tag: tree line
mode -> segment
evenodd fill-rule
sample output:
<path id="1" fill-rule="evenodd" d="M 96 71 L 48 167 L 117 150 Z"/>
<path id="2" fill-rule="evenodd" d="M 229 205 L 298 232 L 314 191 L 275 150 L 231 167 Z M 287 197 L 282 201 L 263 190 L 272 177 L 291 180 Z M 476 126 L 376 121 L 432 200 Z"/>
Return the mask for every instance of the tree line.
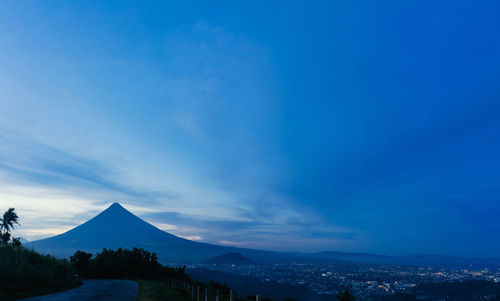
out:
<path id="1" fill-rule="evenodd" d="M 74 255 L 70 257 L 70 261 L 79 276 L 86 278 L 103 278 L 126 279 L 140 279 L 161 280 L 169 278 L 187 281 L 191 280 L 185 272 L 185 266 L 181 268 L 175 268 L 161 265 L 158 261 L 157 255 L 141 248 L 133 248 L 132 250 L 121 248 L 115 250 L 105 249 L 93 256 L 93 254 L 82 251 L 77 251 Z"/>

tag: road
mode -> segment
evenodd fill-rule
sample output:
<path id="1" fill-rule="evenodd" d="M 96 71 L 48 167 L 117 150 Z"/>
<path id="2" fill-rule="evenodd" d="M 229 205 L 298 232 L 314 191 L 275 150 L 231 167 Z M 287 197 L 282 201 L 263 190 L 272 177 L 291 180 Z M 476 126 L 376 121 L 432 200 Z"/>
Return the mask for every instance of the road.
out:
<path id="1" fill-rule="evenodd" d="M 82 286 L 77 288 L 54 294 L 22 299 L 22 301 L 64 301 L 68 300 L 75 301 L 135 301 L 137 297 L 138 286 L 136 282 L 127 280 L 110 280 L 107 279 L 103 280 L 84 280 Z"/>

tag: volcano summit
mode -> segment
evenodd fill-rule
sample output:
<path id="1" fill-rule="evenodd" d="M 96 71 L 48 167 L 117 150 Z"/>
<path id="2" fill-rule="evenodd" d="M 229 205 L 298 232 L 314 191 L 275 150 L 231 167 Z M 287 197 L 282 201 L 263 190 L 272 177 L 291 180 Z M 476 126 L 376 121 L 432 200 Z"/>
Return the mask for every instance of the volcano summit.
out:
<path id="1" fill-rule="evenodd" d="M 51 254 L 58 257 L 68 257 L 72 255 L 78 250 L 94 253 L 105 248 L 113 249 L 122 248 L 143 248 L 149 251 L 157 253 L 160 261 L 165 262 L 192 262 L 204 260 L 237 250 L 246 253 L 262 252 L 261 251 L 247 250 L 248 252 L 238 248 L 196 242 L 181 238 L 161 230 L 141 219 L 124 208 L 118 203 L 113 203 L 111 206 L 87 222 L 62 234 L 48 238 L 28 243 L 27 246 L 43 253 Z"/>

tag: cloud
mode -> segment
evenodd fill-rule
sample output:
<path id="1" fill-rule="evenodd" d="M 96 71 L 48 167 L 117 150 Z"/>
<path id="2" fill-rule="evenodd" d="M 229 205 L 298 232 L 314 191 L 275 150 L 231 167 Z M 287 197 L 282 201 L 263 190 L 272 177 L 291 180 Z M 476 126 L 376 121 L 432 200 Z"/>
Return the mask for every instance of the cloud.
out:
<path id="1" fill-rule="evenodd" d="M 240 247 L 246 247 L 250 245 L 252 243 L 246 242 L 237 241 L 219 240 L 218 243 L 224 245 Z"/>
<path id="2" fill-rule="evenodd" d="M 140 199 L 141 203 L 155 201 L 162 198 L 173 198 L 172 194 L 167 191 L 141 191 L 113 180 L 117 175 L 111 166 L 105 166 L 106 163 L 74 155 L 62 150 L 37 142 L 26 137 L 18 136 L 12 139 L 0 134 L 0 140 L 3 147 L 0 151 L 0 169 L 4 176 L 4 181 L 14 184 L 24 184 L 55 188 L 76 194 L 91 196 L 99 192 L 101 196 L 105 195 L 120 199 L 124 197 L 133 203 L 133 199 Z"/>
<path id="3" fill-rule="evenodd" d="M 158 58 L 89 55 L 82 60 L 63 55 L 56 57 L 40 57 L 34 54 L 20 58 L 0 58 L 6 67 L 0 73 L 2 96 L 0 103 L 0 207 L 15 206 L 19 211 L 23 225 L 21 232 L 30 239 L 51 235 L 84 222 L 115 201 L 119 201 L 133 212 L 165 230 L 177 235 L 209 242 L 230 241 L 256 247 L 270 237 L 285 241 L 291 249 L 294 240 L 300 243 L 312 230 L 317 237 L 354 238 L 355 230 L 332 225 L 282 191 L 280 186 L 288 181 L 289 162 L 280 144 L 282 129 L 280 94 L 268 48 L 258 41 L 203 21 L 176 28 L 162 35 Z"/>
<path id="4" fill-rule="evenodd" d="M 204 216 L 181 214 L 174 212 L 150 212 L 139 215 L 141 217 L 157 226 L 161 222 L 167 222 L 170 226 L 167 232 L 183 237 L 200 236 L 200 240 L 210 243 L 222 244 L 255 248 L 269 248 L 275 250 L 285 249 L 292 250 L 299 245 L 301 250 L 320 251 L 326 248 L 349 247 L 358 247 L 363 246 L 358 242 L 366 238 L 365 234 L 356 229 L 325 224 L 318 216 L 301 216 L 301 220 L 284 220 L 276 217 L 281 213 L 278 211 L 273 214 L 268 213 L 266 218 L 253 219 L 249 218 L 244 220 L 232 219 L 227 220 L 221 219 L 216 220 L 208 219 Z"/>
<path id="5" fill-rule="evenodd" d="M 166 212 L 159 211 L 165 204 L 164 200 L 177 200 L 174 195 L 183 195 L 160 191 L 152 192 L 140 187 L 132 188 L 116 181 L 117 177 L 112 168 L 104 163 L 70 154 L 66 152 L 23 137 L 12 139 L 2 135 L 1 139 L 3 148 L 1 153 L 0 174 L 2 193 L 0 193 L 0 204 L 5 207 L 13 206 L 17 208 L 24 225 L 14 233 L 32 240 L 58 234 L 78 225 L 91 218 L 112 201 L 121 200 L 135 213 L 144 218 L 163 230 L 187 239 L 226 244 L 230 241 L 236 246 L 261 247 L 278 248 L 279 244 L 269 244 L 263 242 L 270 239 L 277 239 L 290 248 L 310 235 L 335 239 L 352 240 L 357 236 L 353 230 L 336 227 L 325 227 L 318 222 L 318 217 L 305 214 L 307 210 L 300 213 L 283 201 L 272 200 L 266 201 L 262 199 L 239 206 L 240 199 L 233 199 L 233 206 L 226 215 L 216 211 L 207 210 L 201 205 L 197 208 L 185 207 L 181 203 Z M 210 215 L 212 211 L 218 215 Z"/>
<path id="6" fill-rule="evenodd" d="M 203 239 L 202 237 L 198 235 L 186 236 L 179 235 L 179 237 L 183 237 L 182 238 L 194 241 L 198 241 Z"/>

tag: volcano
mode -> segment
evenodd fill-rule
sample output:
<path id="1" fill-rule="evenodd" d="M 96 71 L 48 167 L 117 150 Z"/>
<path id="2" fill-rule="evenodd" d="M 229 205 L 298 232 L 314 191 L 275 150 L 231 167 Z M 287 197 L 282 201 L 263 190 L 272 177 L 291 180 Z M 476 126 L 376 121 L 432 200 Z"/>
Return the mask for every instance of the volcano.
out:
<path id="1" fill-rule="evenodd" d="M 303 253 L 276 252 L 260 250 L 248 249 L 197 242 L 181 238 L 159 229 L 136 216 L 124 208 L 118 203 L 113 203 L 111 206 L 87 222 L 62 234 L 48 238 L 23 244 L 28 248 L 32 248 L 41 253 L 53 255 L 60 258 L 68 258 L 78 250 L 90 253 L 100 252 L 104 248 L 112 249 L 123 248 L 131 249 L 135 247 L 157 253 L 159 261 L 163 263 L 194 263 L 218 261 L 234 263 L 236 257 L 249 259 L 247 263 L 279 263 L 302 262 L 340 262 L 351 261 L 382 264 L 404 264 L 408 265 L 457 267 L 468 266 L 472 264 L 484 267 L 498 268 L 500 264 L 500 258 L 492 258 L 476 259 L 445 256 L 438 257 L 426 256 L 386 256 L 370 254 L 337 252 Z"/>
<path id="2" fill-rule="evenodd" d="M 62 258 L 67 258 L 72 255 L 78 250 L 93 253 L 100 251 L 104 248 L 112 249 L 123 248 L 143 248 L 151 252 L 157 252 L 160 262 L 193 262 L 203 260 L 238 250 L 247 253 L 258 252 L 273 253 L 262 251 L 238 249 L 234 247 L 222 246 L 192 241 L 178 237 L 159 229 L 136 216 L 124 208 L 118 203 L 113 203 L 111 206 L 87 222 L 62 234 L 41 240 L 31 242 L 25 245 L 42 253 L 50 254 Z"/>

